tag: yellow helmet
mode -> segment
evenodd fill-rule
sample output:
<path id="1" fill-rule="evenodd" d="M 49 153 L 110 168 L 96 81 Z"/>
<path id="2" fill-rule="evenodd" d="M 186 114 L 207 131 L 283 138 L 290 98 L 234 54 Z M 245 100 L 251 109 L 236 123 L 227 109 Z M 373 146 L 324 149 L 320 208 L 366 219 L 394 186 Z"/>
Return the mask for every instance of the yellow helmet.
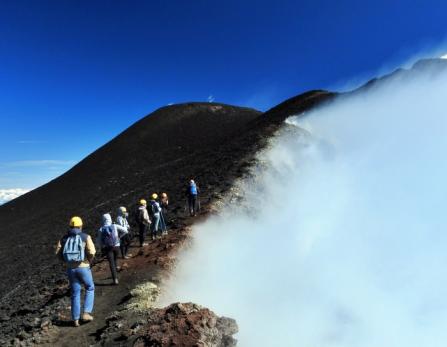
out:
<path id="1" fill-rule="evenodd" d="M 153 200 L 156 200 L 158 197 L 159 196 L 155 193 L 153 193 L 151 197 L 152 197 Z"/>
<path id="2" fill-rule="evenodd" d="M 127 211 L 126 207 L 122 206 L 120 208 L 119 206 L 119 211 L 122 213 L 126 213 Z"/>
<path id="3" fill-rule="evenodd" d="M 139 201 L 140 205 L 147 205 L 147 201 L 144 199 L 142 199 Z"/>
<path id="4" fill-rule="evenodd" d="M 69 225 L 74 228 L 78 228 L 82 227 L 83 223 L 81 218 L 77 216 L 75 216 L 71 218 Z"/>

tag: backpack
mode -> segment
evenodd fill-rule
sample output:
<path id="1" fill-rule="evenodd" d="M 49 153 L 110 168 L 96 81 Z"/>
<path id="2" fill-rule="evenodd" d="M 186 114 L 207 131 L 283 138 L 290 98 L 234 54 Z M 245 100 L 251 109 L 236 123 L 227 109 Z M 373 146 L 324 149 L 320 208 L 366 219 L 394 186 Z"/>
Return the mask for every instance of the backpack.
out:
<path id="1" fill-rule="evenodd" d="M 102 245 L 106 247 L 114 247 L 117 243 L 116 235 L 115 234 L 113 225 L 109 225 L 107 226 L 103 226 L 101 229 L 101 237 Z"/>
<path id="2" fill-rule="evenodd" d="M 193 183 L 189 185 L 189 194 L 192 195 L 196 195 L 198 194 L 197 189 L 197 187 L 195 183 Z"/>
<path id="3" fill-rule="evenodd" d="M 62 253 L 63 260 L 66 262 L 80 262 L 84 260 L 85 256 L 85 249 L 84 242 L 86 242 L 86 234 L 79 234 L 71 236 L 67 236 L 63 238 L 64 245 Z"/>

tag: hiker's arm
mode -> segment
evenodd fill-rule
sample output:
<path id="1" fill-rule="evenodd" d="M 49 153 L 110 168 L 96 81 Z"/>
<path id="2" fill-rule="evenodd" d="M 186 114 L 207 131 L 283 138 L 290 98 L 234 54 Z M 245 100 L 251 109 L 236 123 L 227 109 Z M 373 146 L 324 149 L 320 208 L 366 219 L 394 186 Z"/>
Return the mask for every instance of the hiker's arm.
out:
<path id="1" fill-rule="evenodd" d="M 121 237 L 123 235 L 128 233 L 128 232 L 127 228 L 124 227 L 120 225 L 117 224 L 115 225 L 118 233 L 118 236 Z"/>
<path id="2" fill-rule="evenodd" d="M 86 247 L 85 247 L 87 259 L 91 262 L 93 259 L 95 255 L 96 251 L 94 244 L 90 236 L 88 236 L 86 242 Z"/>
<path id="3" fill-rule="evenodd" d="M 61 261 L 62 259 L 62 245 L 60 241 L 61 240 L 59 240 L 55 248 L 55 254 Z"/>

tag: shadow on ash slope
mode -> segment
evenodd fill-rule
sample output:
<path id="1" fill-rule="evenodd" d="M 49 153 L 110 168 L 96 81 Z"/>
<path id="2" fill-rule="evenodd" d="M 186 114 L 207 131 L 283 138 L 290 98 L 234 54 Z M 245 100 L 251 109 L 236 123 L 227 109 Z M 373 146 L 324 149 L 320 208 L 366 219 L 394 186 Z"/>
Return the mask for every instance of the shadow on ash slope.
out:
<path id="1" fill-rule="evenodd" d="M 241 328 L 238 337 L 241 346 L 444 346 L 447 339 L 447 295 L 447 232 L 446 210 L 447 186 L 447 75 L 431 79 L 420 76 L 417 80 L 393 81 L 381 88 L 341 99 L 302 118 L 290 117 L 283 131 L 274 140 L 270 149 L 259 156 L 264 166 L 240 186 L 246 208 L 231 204 L 219 215 L 196 227 L 193 245 L 179 257 L 179 264 L 172 279 L 168 281 L 162 302 L 183 301 L 199 302 L 222 314 L 235 318 Z"/>

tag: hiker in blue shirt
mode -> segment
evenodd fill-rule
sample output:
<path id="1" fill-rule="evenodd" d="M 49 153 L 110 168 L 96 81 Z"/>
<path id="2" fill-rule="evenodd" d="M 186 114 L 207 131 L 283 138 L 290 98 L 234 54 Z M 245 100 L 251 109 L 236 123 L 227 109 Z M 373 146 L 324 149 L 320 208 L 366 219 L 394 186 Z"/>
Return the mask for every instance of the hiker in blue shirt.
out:
<path id="1" fill-rule="evenodd" d="M 107 213 L 102 216 L 103 221 L 103 225 L 98 231 L 98 236 L 97 238 L 99 247 L 106 256 L 108 260 L 110 267 L 112 277 L 114 285 L 118 284 L 117 271 L 117 259 L 119 251 L 120 245 L 120 235 L 127 233 L 126 229 L 119 225 L 112 223 L 112 219 L 111 214 Z"/>
<path id="2" fill-rule="evenodd" d="M 195 216 L 198 210 L 197 206 L 198 202 L 197 196 L 198 198 L 199 189 L 197 185 L 193 179 L 191 179 L 188 185 L 187 190 L 187 195 L 189 211 L 191 216 Z"/>

